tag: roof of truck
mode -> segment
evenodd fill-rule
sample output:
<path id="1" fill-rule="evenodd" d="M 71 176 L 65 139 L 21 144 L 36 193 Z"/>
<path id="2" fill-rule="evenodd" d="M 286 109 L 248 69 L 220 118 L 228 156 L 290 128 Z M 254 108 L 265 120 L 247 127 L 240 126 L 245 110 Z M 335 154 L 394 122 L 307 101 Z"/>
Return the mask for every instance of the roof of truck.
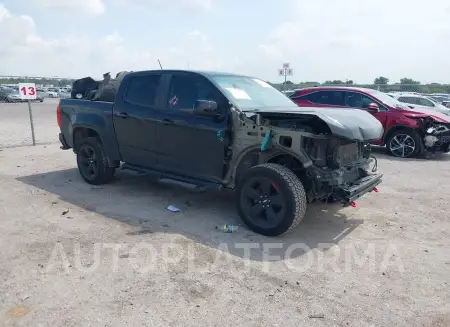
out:
<path id="1" fill-rule="evenodd" d="M 193 70 L 167 69 L 164 69 L 160 70 L 155 70 L 137 71 L 129 72 L 132 73 L 140 73 L 151 72 L 155 72 L 176 73 L 184 72 L 195 73 L 206 76 L 216 76 L 223 75 L 234 76 L 251 77 L 245 75 L 227 72 L 214 71 L 202 70 Z"/>

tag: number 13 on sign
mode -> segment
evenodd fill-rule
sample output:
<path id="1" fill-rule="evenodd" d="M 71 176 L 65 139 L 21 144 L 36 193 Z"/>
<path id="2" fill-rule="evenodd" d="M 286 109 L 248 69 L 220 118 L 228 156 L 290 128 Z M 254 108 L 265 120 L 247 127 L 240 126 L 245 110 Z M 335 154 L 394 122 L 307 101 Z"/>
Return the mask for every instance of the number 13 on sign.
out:
<path id="1" fill-rule="evenodd" d="M 32 100 L 36 99 L 36 88 L 34 83 L 19 83 L 19 90 L 20 98 L 23 100 Z"/>

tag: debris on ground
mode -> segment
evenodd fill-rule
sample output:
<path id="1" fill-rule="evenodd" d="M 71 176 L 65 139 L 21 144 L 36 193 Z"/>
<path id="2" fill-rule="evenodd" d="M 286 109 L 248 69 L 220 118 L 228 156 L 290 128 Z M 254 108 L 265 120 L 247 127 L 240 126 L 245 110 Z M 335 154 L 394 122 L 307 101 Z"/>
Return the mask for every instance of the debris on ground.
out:
<path id="1" fill-rule="evenodd" d="M 167 211 L 168 210 L 172 212 L 178 212 L 182 211 L 178 208 L 172 205 L 170 205 L 167 207 Z"/>
<path id="2" fill-rule="evenodd" d="M 324 314 L 315 314 L 313 315 L 309 315 L 309 318 L 313 319 L 315 318 L 319 319 L 323 319 L 324 318 Z"/>
<path id="3" fill-rule="evenodd" d="M 226 233 L 232 233 L 238 230 L 239 226 L 240 225 L 225 224 L 221 226 L 216 226 L 215 229 L 217 230 L 221 230 Z"/>
<path id="4" fill-rule="evenodd" d="M 7 314 L 12 317 L 21 317 L 25 315 L 31 311 L 31 309 L 27 307 L 23 306 L 15 306 L 8 311 Z"/>

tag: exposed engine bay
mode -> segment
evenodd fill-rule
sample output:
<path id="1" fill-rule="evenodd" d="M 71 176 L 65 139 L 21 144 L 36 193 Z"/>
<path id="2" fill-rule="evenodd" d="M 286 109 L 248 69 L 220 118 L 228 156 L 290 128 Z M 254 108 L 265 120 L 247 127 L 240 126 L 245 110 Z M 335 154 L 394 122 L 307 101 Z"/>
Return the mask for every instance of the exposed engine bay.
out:
<path id="1" fill-rule="evenodd" d="M 443 152 L 450 152 L 450 126 L 442 123 L 437 123 L 431 118 L 426 118 L 421 120 L 421 126 L 424 132 L 424 142 L 425 150 L 430 153 Z"/>
<path id="2" fill-rule="evenodd" d="M 340 122 L 331 118 L 327 121 L 316 115 L 305 113 L 265 113 L 250 115 L 253 124 L 241 124 L 244 133 L 240 134 L 245 138 L 237 142 L 243 145 L 250 135 L 262 135 L 261 144 L 270 139 L 270 146 L 261 147 L 260 162 L 266 162 L 268 156 L 273 152 L 275 157 L 284 151 L 295 154 L 301 163 L 300 167 L 289 167 L 302 181 L 307 189 L 308 201 L 327 200 L 332 198 L 345 203 L 352 201 L 361 195 L 361 189 L 368 193 L 381 182 L 382 174 L 377 173 L 377 161 L 371 154 L 371 148 L 369 140 L 359 139 L 350 139 L 343 136 L 347 131 Z M 337 131 L 342 131 L 340 136 L 332 132 L 331 124 L 335 124 L 332 128 L 343 127 Z M 347 135 L 358 135 L 351 130 Z M 382 134 L 382 126 L 380 134 L 373 133 L 376 137 Z"/>

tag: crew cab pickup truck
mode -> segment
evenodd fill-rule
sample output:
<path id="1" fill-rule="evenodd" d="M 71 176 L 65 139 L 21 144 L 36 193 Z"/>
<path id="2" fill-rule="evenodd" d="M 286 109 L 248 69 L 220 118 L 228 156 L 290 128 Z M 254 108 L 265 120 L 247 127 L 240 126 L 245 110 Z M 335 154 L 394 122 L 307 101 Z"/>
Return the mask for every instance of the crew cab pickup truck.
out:
<path id="1" fill-rule="evenodd" d="M 319 108 L 306 108 L 300 111 L 294 102 L 264 81 L 251 77 L 223 73 L 167 70 L 128 72 L 120 82 L 112 102 L 77 99 L 61 99 L 57 109 L 57 118 L 60 131 L 59 138 L 63 149 L 72 149 L 76 154 L 78 169 L 83 179 L 90 184 L 109 183 L 118 167 L 190 184 L 201 189 L 235 189 L 237 209 L 242 220 L 254 231 L 267 236 L 276 236 L 291 230 L 305 217 L 307 204 L 320 200 L 348 205 L 365 194 L 377 190 L 383 174 L 376 172 L 376 161 L 371 155 L 369 141 L 379 139 L 384 132 L 381 123 L 367 112 L 347 109 L 330 110 Z"/>

